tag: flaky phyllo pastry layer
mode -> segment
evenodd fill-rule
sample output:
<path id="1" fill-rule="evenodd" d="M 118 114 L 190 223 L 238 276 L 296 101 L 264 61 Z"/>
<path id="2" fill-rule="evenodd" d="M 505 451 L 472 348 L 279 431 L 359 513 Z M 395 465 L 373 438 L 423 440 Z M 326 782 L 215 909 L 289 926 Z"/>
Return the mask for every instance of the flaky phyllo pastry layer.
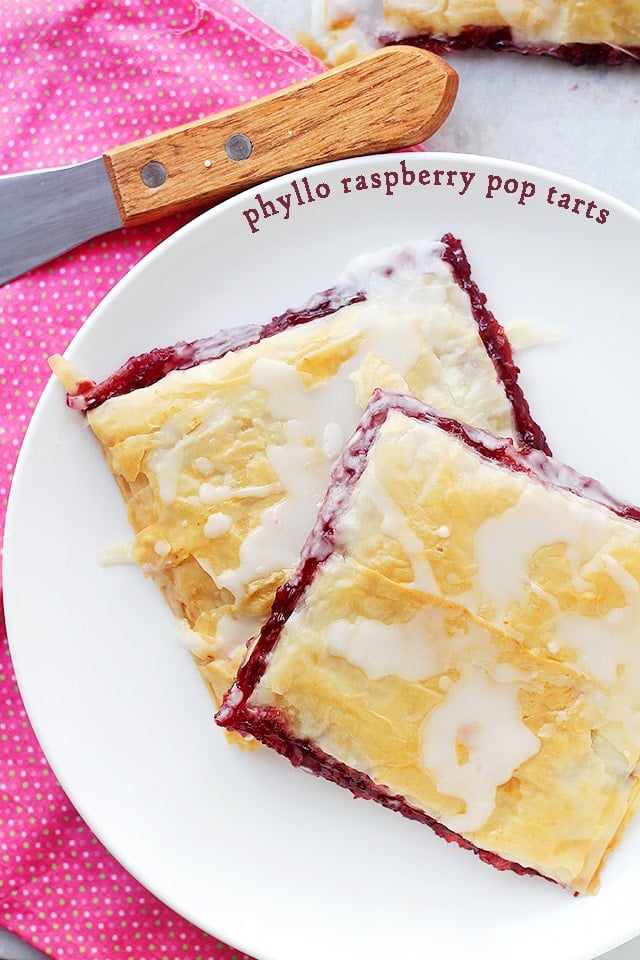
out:
<path id="1" fill-rule="evenodd" d="M 637 803 L 640 732 L 640 511 L 615 502 L 599 486 L 537 451 L 518 452 L 513 443 L 447 418 L 408 395 L 376 392 L 340 460 L 294 575 L 278 594 L 270 618 L 217 715 L 220 724 L 269 745 L 303 767 L 432 826 L 438 833 L 471 849 L 497 867 L 536 872 L 578 892 L 595 892 L 604 860 L 616 844 Z"/>
<path id="2" fill-rule="evenodd" d="M 328 63 L 335 64 L 353 59 L 382 45 L 400 42 L 418 44 L 439 53 L 473 47 L 555 57 L 574 64 L 640 62 L 640 3 L 636 0 L 474 0 L 314 0 L 311 34 L 302 38 L 311 51 Z"/>
<path id="3" fill-rule="evenodd" d="M 302 311 L 290 311 L 263 327 L 229 331 L 211 340 L 162 349 L 132 360 L 102 384 L 86 381 L 58 358 L 52 364 L 70 392 L 69 404 L 84 410 L 125 500 L 134 536 L 131 554 L 160 587 L 179 620 L 181 633 L 217 703 L 232 681 L 247 644 L 267 619 L 276 590 L 292 571 L 328 481 L 335 460 L 376 386 L 408 391 L 456 417 L 527 444 L 545 447 L 544 437 L 531 418 L 518 384 L 509 344 L 472 279 L 460 242 L 449 236 L 436 243 L 419 243 L 355 260 L 335 288 L 314 298 Z"/>

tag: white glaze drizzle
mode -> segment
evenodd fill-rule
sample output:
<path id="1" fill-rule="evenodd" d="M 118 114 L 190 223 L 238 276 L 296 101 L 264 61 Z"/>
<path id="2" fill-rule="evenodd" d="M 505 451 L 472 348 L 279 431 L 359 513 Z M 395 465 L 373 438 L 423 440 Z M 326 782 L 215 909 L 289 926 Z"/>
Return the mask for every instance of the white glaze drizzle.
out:
<path id="1" fill-rule="evenodd" d="M 214 539 L 226 533 L 232 527 L 232 518 L 227 514 L 219 512 L 210 515 L 206 522 L 203 530 L 204 536 L 208 539 Z"/>
<path id="2" fill-rule="evenodd" d="M 519 482 L 521 490 L 517 503 L 499 515 L 487 518 L 477 530 L 474 545 L 478 571 L 478 583 L 482 595 L 490 597 L 496 605 L 498 617 L 504 616 L 510 604 L 523 601 L 531 581 L 530 562 L 535 552 L 546 545 L 566 544 L 567 555 L 574 579 L 579 587 L 580 568 L 606 543 L 610 530 L 610 518 L 601 510 L 560 491 L 554 491 L 524 477 L 511 480 L 512 486 Z"/>
<path id="3" fill-rule="evenodd" d="M 205 457 L 198 457 L 194 462 L 194 468 L 197 473 L 204 477 L 210 476 L 213 471 L 213 466 L 210 460 Z"/>
<path id="4" fill-rule="evenodd" d="M 383 29 L 385 24 L 383 0 L 314 0 L 311 10 L 311 30 L 314 37 L 332 51 L 332 62 L 338 62 L 348 54 L 349 48 L 353 46 L 362 53 L 371 52 L 376 46 L 376 38 Z M 351 18 L 349 27 L 341 29 L 338 34 L 334 34 L 334 25 L 343 23 Z"/>
<path id="5" fill-rule="evenodd" d="M 165 557 L 171 552 L 171 547 L 169 543 L 165 540 L 158 540 L 154 545 L 154 553 L 161 558 Z"/>
<path id="6" fill-rule="evenodd" d="M 438 685 L 443 694 L 443 701 L 429 714 L 422 727 L 421 761 L 440 793 L 458 798 L 466 804 L 464 812 L 448 818 L 447 824 L 459 832 L 478 830 L 494 810 L 497 788 L 513 775 L 518 766 L 537 753 L 540 741 L 524 724 L 519 699 L 520 686 L 531 676 L 497 659 L 497 649 L 490 633 L 474 621 L 467 621 L 463 630 L 453 628 L 450 610 L 436 606 L 423 606 L 407 622 L 389 624 L 359 616 L 352 621 L 340 619 L 330 624 L 327 633 L 327 649 L 332 655 L 343 657 L 375 681 L 392 675 L 410 682 L 426 681 L 441 674 Z M 452 669 L 459 671 L 459 679 L 453 679 L 445 673 Z M 295 630 L 297 625 L 294 613 L 289 625 Z"/>
<path id="7" fill-rule="evenodd" d="M 248 644 L 249 640 L 259 632 L 262 622 L 257 618 L 248 616 L 240 617 L 233 617 L 225 612 L 217 625 L 216 636 L 216 656 L 220 658 L 229 657 Z"/>
<path id="8" fill-rule="evenodd" d="M 191 429 L 190 421 L 193 415 L 190 409 L 177 414 L 163 424 L 158 434 L 157 445 L 148 458 L 147 468 L 150 476 L 155 478 L 161 503 L 167 507 L 176 501 L 179 477 L 185 461 L 185 450 L 188 446 Z M 207 400 L 205 405 L 206 414 L 203 420 L 203 429 L 225 419 L 225 411 L 222 404 Z M 198 457 L 195 466 L 196 472 L 202 476 L 205 458 Z M 180 371 L 187 379 L 195 374 L 191 371 Z M 150 387 L 151 393 L 160 388 Z"/>
<path id="9" fill-rule="evenodd" d="M 426 554 L 423 542 L 412 530 L 405 515 L 396 502 L 381 483 L 377 475 L 374 459 L 370 459 L 353 495 L 353 500 L 356 511 L 359 499 L 363 498 L 374 506 L 380 517 L 380 531 L 397 542 L 411 565 L 413 576 L 412 586 L 424 592 L 437 595 L 441 592 Z M 349 523 L 348 514 L 342 523 Z"/>
<path id="10" fill-rule="evenodd" d="M 639 698 L 637 684 L 640 673 L 638 652 L 640 645 L 640 585 L 612 556 L 603 554 L 599 559 L 607 573 L 622 591 L 625 601 L 623 607 L 615 607 L 601 617 L 585 617 L 576 612 L 562 611 L 556 615 L 557 636 L 564 645 L 568 643 L 577 655 L 577 667 L 610 689 L 618 688 L 625 691 L 625 699 L 629 698 L 632 705 L 638 706 Z"/>
<path id="11" fill-rule="evenodd" d="M 518 19 L 522 15 L 524 8 L 524 0 L 494 0 L 497 12 L 508 23 Z"/>
<path id="12" fill-rule="evenodd" d="M 397 676 L 412 683 L 428 679 L 447 669 L 451 656 L 448 643 L 444 639 L 443 616 L 439 611 L 424 606 L 406 623 L 388 624 L 361 616 L 352 621 L 337 619 L 330 624 L 327 636 L 327 646 L 330 654 L 343 657 L 353 665 L 359 667 L 372 681 L 387 676 Z"/>
<path id="13" fill-rule="evenodd" d="M 473 832 L 483 826 L 495 808 L 496 789 L 511 778 L 519 766 L 538 752 L 541 741 L 523 724 L 517 685 L 501 683 L 472 663 L 464 664 L 459 680 L 452 684 L 443 703 L 434 709 L 422 727 L 422 760 L 440 793 L 458 798 L 466 804 L 464 812 L 443 818 L 449 827 L 461 833 Z M 459 757 L 458 746 L 465 749 L 464 760 Z"/>
<path id="14" fill-rule="evenodd" d="M 478 562 L 477 598 L 488 599 L 495 604 L 497 618 L 505 617 L 514 604 L 525 602 L 527 590 L 550 601 L 554 612 L 553 634 L 548 643 L 549 652 L 575 651 L 577 668 L 615 691 L 633 708 L 640 706 L 638 684 L 640 676 L 640 583 L 609 554 L 610 544 L 618 539 L 622 544 L 630 534 L 624 532 L 624 522 L 596 504 L 591 504 L 566 492 L 548 489 L 529 480 L 516 505 L 499 516 L 486 520 L 478 530 L 475 540 L 476 558 Z M 548 544 L 561 544 L 569 564 L 572 586 L 578 595 L 591 590 L 587 575 L 604 570 L 619 588 L 623 596 L 623 605 L 599 616 L 561 610 L 553 594 L 553 584 L 537 582 L 532 574 L 531 561 L 536 550 Z"/>

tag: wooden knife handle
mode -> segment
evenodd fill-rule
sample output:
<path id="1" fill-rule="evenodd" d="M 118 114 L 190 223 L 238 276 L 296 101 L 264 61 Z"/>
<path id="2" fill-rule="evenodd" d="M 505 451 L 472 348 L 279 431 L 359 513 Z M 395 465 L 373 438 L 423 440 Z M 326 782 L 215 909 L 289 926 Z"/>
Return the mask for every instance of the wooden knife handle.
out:
<path id="1" fill-rule="evenodd" d="M 124 224 L 131 225 L 195 207 L 209 205 L 273 177 L 317 163 L 385 151 L 418 144 L 433 134 L 449 115 L 457 93 L 458 77 L 454 70 L 436 55 L 414 47 L 400 45 L 389 47 L 258 100 L 109 151 L 103 156 Z"/>

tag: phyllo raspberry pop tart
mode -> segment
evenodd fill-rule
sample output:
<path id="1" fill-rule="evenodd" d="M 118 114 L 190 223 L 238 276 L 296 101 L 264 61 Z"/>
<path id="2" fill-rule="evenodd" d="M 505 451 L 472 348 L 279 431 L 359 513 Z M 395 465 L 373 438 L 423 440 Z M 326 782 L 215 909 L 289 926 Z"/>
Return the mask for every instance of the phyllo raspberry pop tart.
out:
<path id="1" fill-rule="evenodd" d="M 640 8 L 636 0 L 474 0 L 324 0 L 313 0 L 311 36 L 306 37 L 307 44 L 317 56 L 332 64 L 344 62 L 382 45 L 399 42 L 416 44 L 438 53 L 479 48 L 502 52 L 516 52 L 527 55 L 553 57 L 577 66 L 587 64 L 616 65 L 637 62 L 640 52 Z"/>
<path id="2" fill-rule="evenodd" d="M 334 469 L 326 495 L 293 576 L 278 592 L 270 615 L 217 715 L 219 725 L 270 746 L 295 764 L 427 825 L 501 869 L 537 873 L 577 892 L 595 892 L 606 856 L 613 850 L 637 804 L 640 745 L 640 511 L 618 502 L 595 483 L 538 451 L 519 451 L 512 442 L 443 415 L 409 395 L 377 390 Z"/>
<path id="3" fill-rule="evenodd" d="M 248 643 L 267 619 L 275 592 L 292 571 L 339 452 L 376 386 L 408 391 L 461 419 L 513 438 L 519 444 L 546 447 L 544 435 L 531 416 L 520 387 L 510 345 L 472 277 L 461 243 L 448 235 L 442 241 L 413 243 L 355 260 L 336 287 L 313 298 L 303 310 L 289 311 L 264 326 L 229 330 L 209 340 L 183 344 L 130 359 L 120 370 L 101 383 L 88 382 L 58 361 L 53 366 L 69 390 L 69 405 L 84 411 L 122 493 L 134 533 L 132 556 L 159 586 L 179 620 L 180 631 L 217 703 L 230 684 Z"/>

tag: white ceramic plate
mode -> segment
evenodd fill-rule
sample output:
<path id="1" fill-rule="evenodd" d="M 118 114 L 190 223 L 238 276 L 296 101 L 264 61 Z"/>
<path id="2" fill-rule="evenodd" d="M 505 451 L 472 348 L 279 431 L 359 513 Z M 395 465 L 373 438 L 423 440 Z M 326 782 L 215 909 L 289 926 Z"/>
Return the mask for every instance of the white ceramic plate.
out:
<path id="1" fill-rule="evenodd" d="M 325 960 L 330 956 L 369 960 L 412 955 L 483 960 L 585 960 L 640 933 L 640 821 L 634 822 L 605 869 L 599 895 L 577 899 L 546 881 L 496 872 L 421 826 L 296 770 L 265 749 L 253 754 L 231 749 L 214 723 L 212 705 L 155 589 L 135 567 L 102 567 L 99 552 L 127 539 L 129 533 L 119 495 L 80 416 L 66 410 L 62 388 L 50 382 L 32 421 L 16 473 L 7 522 L 5 584 L 11 648 L 25 703 L 44 750 L 72 801 L 113 854 L 151 891 L 203 929 L 263 960 Z M 264 321 L 332 284 L 348 259 L 373 248 L 450 231 L 462 237 L 479 284 L 489 295 L 490 306 L 505 325 L 524 318 L 564 337 L 521 354 L 522 384 L 557 456 L 608 484 L 618 495 L 640 502 L 640 458 L 636 442 L 639 399 L 637 280 L 629 258 L 640 242 L 640 214 L 586 186 L 504 161 L 443 154 L 398 154 L 317 167 L 233 199 L 188 225 L 130 273 L 94 312 L 68 352 L 70 361 L 99 379 L 132 354 L 181 339 L 201 337 L 225 325 Z M 278 197 L 293 196 L 287 219 Z M 430 184 L 419 184 L 420 171 L 430 171 Z"/>

